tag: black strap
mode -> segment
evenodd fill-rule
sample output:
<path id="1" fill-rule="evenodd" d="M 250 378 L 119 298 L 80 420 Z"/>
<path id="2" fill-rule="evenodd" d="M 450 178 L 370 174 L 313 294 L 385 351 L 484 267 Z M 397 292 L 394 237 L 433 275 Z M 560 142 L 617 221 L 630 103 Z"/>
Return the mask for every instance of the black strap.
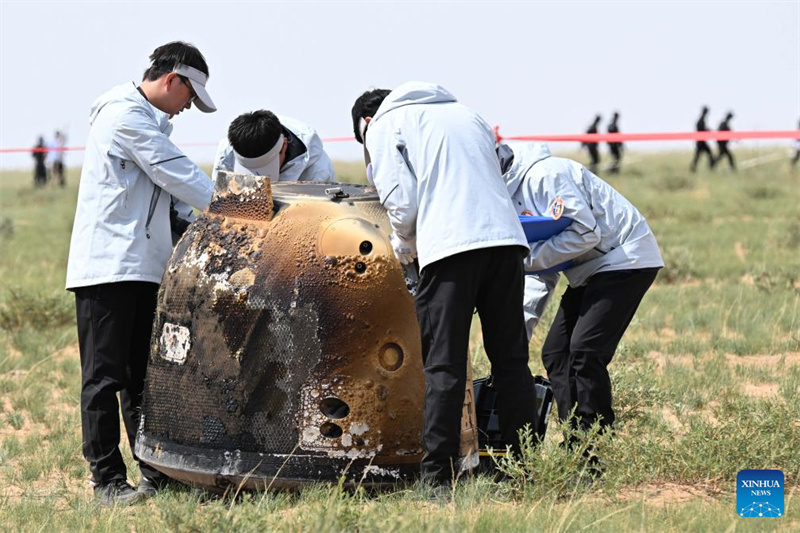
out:
<path id="1" fill-rule="evenodd" d="M 150 234 L 149 226 L 159 199 L 160 195 L 162 189 L 158 186 L 154 184 L 155 188 L 151 197 L 149 209 L 145 227 L 146 232 L 146 236 L 149 240 L 151 236 Z"/>

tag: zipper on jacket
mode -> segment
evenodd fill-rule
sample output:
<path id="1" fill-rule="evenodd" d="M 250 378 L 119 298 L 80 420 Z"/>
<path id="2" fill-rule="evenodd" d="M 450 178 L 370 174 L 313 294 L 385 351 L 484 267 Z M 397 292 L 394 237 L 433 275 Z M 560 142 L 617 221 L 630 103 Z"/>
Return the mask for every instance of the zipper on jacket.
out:
<path id="1" fill-rule="evenodd" d="M 124 172 L 126 168 L 126 160 L 120 158 L 120 167 L 123 172 L 121 181 L 125 191 L 124 196 L 124 205 L 127 209 L 127 205 L 129 185 L 126 173 Z"/>
<path id="2" fill-rule="evenodd" d="M 160 195 L 162 189 L 158 186 L 154 185 L 155 188 L 151 196 L 150 204 L 147 218 L 145 228 L 147 240 L 151 238 L 149 227 L 151 221 L 155 211 Z"/>

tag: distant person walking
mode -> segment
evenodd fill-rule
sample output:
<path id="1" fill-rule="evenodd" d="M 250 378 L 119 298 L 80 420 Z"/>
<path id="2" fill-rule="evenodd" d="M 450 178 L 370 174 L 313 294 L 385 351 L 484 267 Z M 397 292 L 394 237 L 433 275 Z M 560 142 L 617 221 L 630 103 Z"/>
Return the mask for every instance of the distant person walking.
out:
<path id="1" fill-rule="evenodd" d="M 50 162 L 51 176 L 54 180 L 58 179 L 58 183 L 61 187 L 65 186 L 64 151 L 66 144 L 66 140 L 62 132 L 57 130 L 54 135 L 54 139 L 50 147 L 51 149 L 48 153 L 48 158 Z"/>
<path id="2" fill-rule="evenodd" d="M 609 173 L 614 174 L 618 174 L 620 170 L 621 160 L 624 148 L 623 142 L 609 142 L 608 145 L 613 160 Z M 619 112 L 614 112 L 612 119 L 607 128 L 608 133 L 619 133 L 619 127 L 618 123 L 619 117 Z"/>
<path id="3" fill-rule="evenodd" d="M 600 161 L 600 157 L 598 143 L 594 142 L 585 142 L 581 144 L 588 150 L 590 158 L 589 168 L 593 173 L 597 174 Z M 586 132 L 588 134 L 598 134 L 599 124 L 601 120 L 601 115 L 596 115 L 595 119 Z"/>
<path id="4" fill-rule="evenodd" d="M 736 169 L 735 162 L 731 153 L 728 149 L 728 140 L 717 140 L 718 148 L 718 154 L 712 165 L 713 168 L 723 157 L 727 157 L 730 169 L 734 172 Z M 731 131 L 730 122 L 734 116 L 733 112 L 728 112 L 724 120 L 720 123 L 718 131 Z"/>
<path id="5" fill-rule="evenodd" d="M 792 160 L 792 167 L 794 170 L 799 160 L 800 162 L 800 139 L 795 139 L 794 143 L 796 152 Z M 798 125 L 798 129 L 800 130 L 800 122 Z"/>
<path id="6" fill-rule="evenodd" d="M 709 169 L 712 169 L 714 165 L 714 156 L 708 144 L 705 141 L 697 140 L 693 160 L 690 169 L 692 173 L 696 172 L 697 167 L 701 155 L 704 154 L 708 157 L 709 163 Z M 709 110 L 708 106 L 702 106 L 701 114 L 696 124 L 696 131 L 701 132 L 708 131 L 706 120 Z"/>
<path id="7" fill-rule="evenodd" d="M 34 186 L 38 187 L 42 187 L 46 184 L 47 178 L 47 171 L 45 163 L 47 155 L 46 146 L 43 137 L 39 137 L 38 142 L 34 147 L 34 151 L 31 153 L 34 160 Z"/>

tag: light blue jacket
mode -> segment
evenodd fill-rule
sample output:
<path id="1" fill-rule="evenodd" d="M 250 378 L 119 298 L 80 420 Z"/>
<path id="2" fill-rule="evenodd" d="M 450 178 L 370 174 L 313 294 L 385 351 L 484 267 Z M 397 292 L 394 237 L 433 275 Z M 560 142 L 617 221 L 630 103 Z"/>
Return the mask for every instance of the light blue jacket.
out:
<path id="1" fill-rule="evenodd" d="M 139 92 L 133 82 L 114 88 L 97 99 L 90 110 L 90 131 L 86 146 L 67 267 L 66 289 L 112 282 L 141 281 L 160 283 L 172 248 L 170 224 L 170 204 L 173 196 L 177 201 L 176 210 L 187 218 L 192 208 L 205 209 L 211 200 L 214 185 L 201 169 L 186 157 L 169 138 L 172 128 L 168 115 L 152 106 Z"/>
<path id="2" fill-rule="evenodd" d="M 525 262 L 526 270 L 542 270 L 571 260 L 574 266 L 564 271 L 571 287 L 584 286 L 592 275 L 599 272 L 660 267 L 664 266 L 656 240 L 644 217 L 628 200 L 604 181 L 575 161 L 551 156 L 549 149 L 544 143 L 513 146 L 513 160 L 503 176 L 517 212 L 529 211 L 538 216 L 550 215 L 554 202 L 563 206 L 562 216 L 572 219 L 573 223 L 560 233 L 546 240 L 530 244 L 531 251 Z M 511 148 L 503 145 L 499 152 Z"/>
<path id="3" fill-rule="evenodd" d="M 279 120 L 284 127 L 290 131 L 304 144 L 306 149 L 304 153 L 284 163 L 279 172 L 279 181 L 335 181 L 335 174 L 331 160 L 324 150 L 322 142 L 316 131 L 311 127 L 295 119 L 284 116 L 278 116 Z M 215 177 L 219 170 L 234 171 L 235 154 L 226 136 L 219 142 L 211 175 Z"/>
<path id="4" fill-rule="evenodd" d="M 387 210 L 393 230 L 404 239 L 416 238 L 420 268 L 436 261 L 465 251 L 500 246 L 519 246 L 521 254 L 529 248 L 504 183 L 495 151 L 495 135 L 489 125 L 474 112 L 457 102 L 454 96 L 438 85 L 422 82 L 407 82 L 391 92 L 382 103 L 369 125 L 366 134 L 366 145 L 373 167 L 374 182 L 381 202 Z"/>

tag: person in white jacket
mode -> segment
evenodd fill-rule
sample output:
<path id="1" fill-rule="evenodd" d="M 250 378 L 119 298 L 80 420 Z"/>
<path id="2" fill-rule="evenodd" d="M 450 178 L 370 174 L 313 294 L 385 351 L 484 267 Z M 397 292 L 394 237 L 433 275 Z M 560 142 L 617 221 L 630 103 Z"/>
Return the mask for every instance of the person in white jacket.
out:
<path id="1" fill-rule="evenodd" d="M 529 249 L 505 187 L 495 152 L 495 136 L 490 126 L 476 113 L 456 101 L 455 97 L 437 84 L 410 81 L 391 91 L 379 89 L 363 93 L 356 101 L 351 112 L 356 139 L 364 144 L 369 161 L 368 172 L 387 211 L 393 232 L 390 241 L 399 260 L 407 265 L 417 258 L 421 270 L 416 298 L 416 307 L 422 338 L 422 354 L 426 388 L 423 436 L 425 452 L 421 465 L 423 479 L 439 487 L 449 485 L 457 474 L 462 405 L 464 400 L 470 325 L 476 307 L 481 320 L 485 350 L 491 362 L 502 434 L 507 443 L 518 447 L 517 430 L 528 424 L 535 431 L 535 396 L 533 380 L 528 364 L 528 350 L 522 312 L 522 261 Z"/>
<path id="2" fill-rule="evenodd" d="M 567 217 L 573 222 L 556 236 L 530 244 L 531 251 L 525 261 L 526 271 L 542 271 L 571 260 L 571 266 L 563 271 L 569 283 L 542 349 L 542 359 L 552 385 L 560 419 L 570 420 L 574 427 L 585 430 L 596 421 L 604 428 L 611 426 L 615 419 L 612 403 L 611 385 L 607 368 L 622 337 L 647 290 L 664 264 L 655 237 L 640 212 L 622 195 L 579 163 L 568 159 L 553 157 L 545 144 L 531 144 L 512 147 L 499 145 L 498 153 L 508 190 L 517 213 L 539 216 Z M 525 313 L 531 330 L 543 311 L 543 307 L 556 285 L 558 273 L 531 277 L 526 283 Z"/>
<path id="3" fill-rule="evenodd" d="M 82 372 L 81 412 L 84 457 L 89 462 L 96 497 L 102 504 L 129 503 L 156 492 L 165 478 L 148 464 L 138 463 L 143 476 L 137 493 L 127 482 L 127 472 L 119 447 L 119 392 L 126 433 L 133 452 L 141 402 L 158 290 L 172 248 L 170 215 L 190 216 L 192 207 L 203 210 L 211 201 L 213 182 L 168 139 L 172 129 L 170 119 L 195 104 L 202 112 L 216 111 L 205 85 L 209 75 L 206 61 L 196 48 L 183 42 L 171 42 L 154 50 L 141 84 L 129 83 L 113 88 L 95 100 L 90 112 L 90 125 L 69 252 L 66 288 L 75 293 Z"/>
<path id="4" fill-rule="evenodd" d="M 240 115 L 230 123 L 226 139 L 220 140 L 215 157 L 212 178 L 221 170 L 269 176 L 274 181 L 335 181 L 335 174 L 331 160 L 323 148 L 322 142 L 315 130 L 309 126 L 295 119 L 284 116 L 278 116 L 268 110 L 260 110 Z"/>

